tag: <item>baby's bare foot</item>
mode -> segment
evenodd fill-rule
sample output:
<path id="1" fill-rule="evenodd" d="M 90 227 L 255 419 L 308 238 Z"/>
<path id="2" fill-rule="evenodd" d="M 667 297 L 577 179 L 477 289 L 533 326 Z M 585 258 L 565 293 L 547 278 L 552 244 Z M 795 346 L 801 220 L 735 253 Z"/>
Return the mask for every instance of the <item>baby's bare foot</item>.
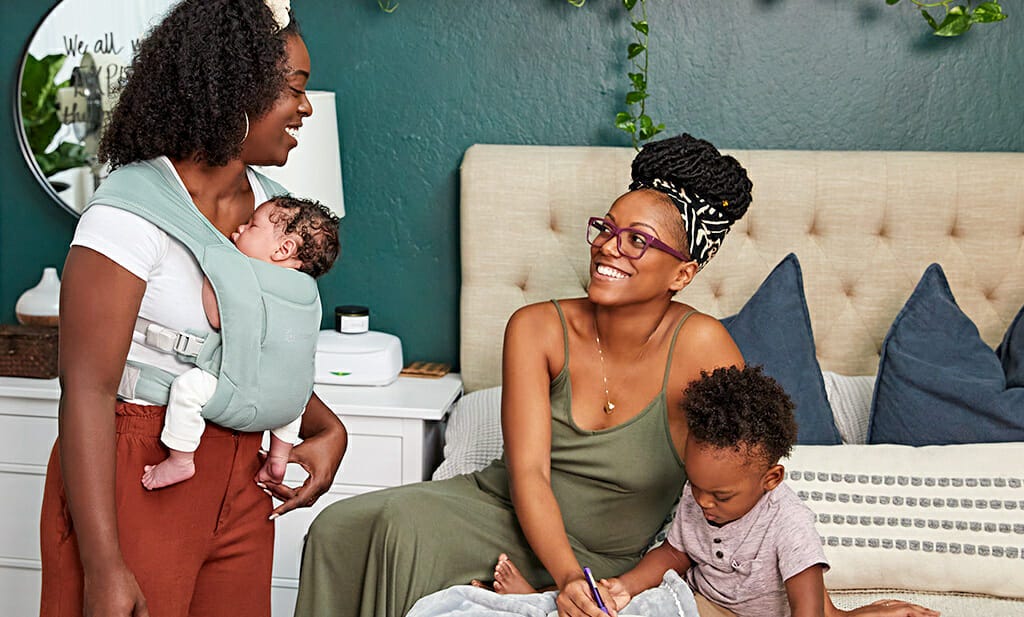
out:
<path id="1" fill-rule="evenodd" d="M 145 465 L 142 483 L 146 489 L 152 490 L 172 485 L 189 479 L 195 475 L 194 461 L 190 459 L 185 459 L 170 457 L 156 465 Z"/>
<path id="2" fill-rule="evenodd" d="M 502 553 L 499 558 L 494 571 L 495 580 L 494 583 L 494 590 L 501 594 L 520 594 L 535 593 L 536 589 L 532 587 L 506 554 Z"/>

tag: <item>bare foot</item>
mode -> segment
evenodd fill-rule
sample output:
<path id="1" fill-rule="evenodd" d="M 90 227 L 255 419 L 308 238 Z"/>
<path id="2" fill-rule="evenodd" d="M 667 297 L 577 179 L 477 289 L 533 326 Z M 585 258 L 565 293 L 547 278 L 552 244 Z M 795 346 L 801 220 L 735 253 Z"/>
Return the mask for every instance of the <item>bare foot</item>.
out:
<path id="1" fill-rule="evenodd" d="M 195 475 L 195 468 L 193 459 L 170 456 L 158 465 L 145 465 L 142 483 L 146 489 L 152 490 L 172 485 L 189 479 Z"/>
<path id="2" fill-rule="evenodd" d="M 502 553 L 499 556 L 494 572 L 495 579 L 494 584 L 494 591 L 500 594 L 520 594 L 535 593 L 537 590 L 533 588 L 506 554 Z"/>
<path id="3" fill-rule="evenodd" d="M 285 473 L 289 458 L 288 456 L 280 457 L 270 454 L 267 458 L 256 476 L 256 481 L 263 483 L 269 482 L 279 484 L 283 482 Z"/>

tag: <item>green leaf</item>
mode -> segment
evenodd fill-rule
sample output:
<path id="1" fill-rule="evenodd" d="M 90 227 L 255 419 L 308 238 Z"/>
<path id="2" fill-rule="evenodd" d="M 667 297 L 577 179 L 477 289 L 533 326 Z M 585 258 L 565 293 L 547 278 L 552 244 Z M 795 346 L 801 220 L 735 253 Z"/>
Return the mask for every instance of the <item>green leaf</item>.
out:
<path id="1" fill-rule="evenodd" d="M 623 0 L 623 5 L 627 10 L 628 11 L 632 11 L 635 6 L 637 2 L 637 0 Z"/>
<path id="2" fill-rule="evenodd" d="M 922 9 L 921 12 L 922 16 L 933 30 L 937 30 L 939 27 L 938 23 L 935 20 L 926 10 Z"/>
<path id="3" fill-rule="evenodd" d="M 583 7 L 586 1 L 587 0 L 567 0 L 567 2 L 577 8 L 579 8 Z"/>
<path id="4" fill-rule="evenodd" d="M 37 161 L 43 174 L 48 177 L 60 171 L 81 166 L 87 164 L 87 158 L 84 147 L 80 144 L 69 142 L 62 142 L 54 151 L 35 155 Z"/>
<path id="5" fill-rule="evenodd" d="M 934 32 L 935 35 L 940 36 L 952 37 L 961 35 L 969 29 L 972 23 L 970 16 L 960 11 L 956 11 L 962 7 L 954 7 L 946 16 L 946 17 Z"/>
<path id="6" fill-rule="evenodd" d="M 627 93 L 625 101 L 627 105 L 631 105 L 639 103 L 650 96 L 646 92 L 632 91 Z"/>
<path id="7" fill-rule="evenodd" d="M 897 4 L 900 0 L 886 0 L 886 3 L 889 5 L 893 5 Z"/>
<path id="8" fill-rule="evenodd" d="M 646 48 L 643 44 L 637 43 L 631 43 L 628 47 L 628 58 L 632 59 L 644 52 Z"/>
<path id="9" fill-rule="evenodd" d="M 632 22 L 631 24 L 635 30 L 645 35 L 645 36 L 649 34 L 649 27 L 647 21 L 638 21 L 636 22 Z"/>
<path id="10" fill-rule="evenodd" d="M 620 112 L 616 114 L 615 123 L 615 127 L 633 134 L 635 128 L 634 119 L 632 115 L 627 112 Z"/>
<path id="11" fill-rule="evenodd" d="M 638 118 L 641 130 L 654 130 L 653 120 L 646 114 L 641 114 Z"/>
<path id="12" fill-rule="evenodd" d="M 632 73 L 631 71 L 628 75 L 633 85 L 634 90 L 641 91 L 646 91 L 646 76 L 642 73 Z"/>
<path id="13" fill-rule="evenodd" d="M 1006 14 L 1002 12 L 1002 7 L 996 2 L 985 2 L 978 6 L 974 11 L 971 17 L 973 23 L 989 23 L 1001 21 L 1007 18 Z"/>

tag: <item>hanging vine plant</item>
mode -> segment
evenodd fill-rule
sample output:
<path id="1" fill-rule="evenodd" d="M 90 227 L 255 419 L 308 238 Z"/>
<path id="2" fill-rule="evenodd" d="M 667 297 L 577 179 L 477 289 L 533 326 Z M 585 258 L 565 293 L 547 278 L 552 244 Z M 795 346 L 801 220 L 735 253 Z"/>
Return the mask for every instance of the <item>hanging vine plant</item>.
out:
<path id="1" fill-rule="evenodd" d="M 648 89 L 649 33 L 650 27 L 647 19 L 646 0 L 620 0 L 629 15 L 633 39 L 626 47 L 626 54 L 630 67 L 627 73 L 631 88 L 625 98 L 626 110 L 616 113 L 614 124 L 617 128 L 629 134 L 635 149 L 639 149 L 642 142 L 650 139 L 665 129 L 665 125 L 661 123 L 656 124 L 647 112 Z M 975 5 L 974 0 L 966 0 L 966 4 L 952 6 L 955 0 L 907 0 L 919 8 L 923 17 L 937 36 L 952 37 L 962 35 L 973 25 L 979 23 L 992 23 L 1004 20 L 1008 17 L 1002 10 L 999 0 L 988 0 Z M 383 12 L 392 13 L 398 8 L 399 3 L 392 0 L 376 0 Z M 930 10 L 942 7 L 946 12 L 940 21 L 931 15 Z M 582 8 L 587 0 L 565 0 L 572 6 Z M 900 0 L 884 0 L 889 5 L 899 4 Z M 634 18 L 634 10 L 639 5 L 640 15 Z"/>
<path id="2" fill-rule="evenodd" d="M 949 37 L 958 36 L 964 33 L 973 25 L 977 23 L 992 23 L 1004 20 L 1008 17 L 1002 10 L 998 0 L 983 2 L 972 8 L 973 1 L 968 0 L 966 5 L 950 6 L 954 0 L 941 0 L 929 2 L 922 0 L 908 0 L 919 8 L 923 17 L 932 29 L 935 35 Z M 940 7 L 945 10 L 945 14 L 941 21 L 936 20 L 929 11 Z M 898 4 L 901 0 L 885 0 L 888 5 Z"/>
<path id="3" fill-rule="evenodd" d="M 615 120 L 616 127 L 630 134 L 634 148 L 638 150 L 641 142 L 648 140 L 664 130 L 665 126 L 659 122 L 656 126 L 646 110 L 646 104 L 648 97 L 649 25 L 647 19 L 645 0 L 622 0 L 624 6 L 631 16 L 631 24 L 635 40 L 627 45 L 627 57 L 633 68 L 628 74 L 632 89 L 626 94 L 625 101 L 628 110 L 617 113 Z M 632 19 L 633 11 L 639 2 L 640 8 L 640 15 L 638 19 Z"/>

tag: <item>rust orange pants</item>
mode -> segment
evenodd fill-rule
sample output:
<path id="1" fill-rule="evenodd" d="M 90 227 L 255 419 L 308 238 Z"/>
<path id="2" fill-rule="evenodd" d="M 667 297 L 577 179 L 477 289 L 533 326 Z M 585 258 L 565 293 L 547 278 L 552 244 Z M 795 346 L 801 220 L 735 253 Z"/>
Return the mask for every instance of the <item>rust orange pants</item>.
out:
<path id="1" fill-rule="evenodd" d="M 262 436 L 258 433 L 240 433 L 208 424 L 195 455 L 196 475 L 185 482 L 149 492 L 140 484 L 144 465 L 160 462 L 168 453 L 159 440 L 165 408 L 119 403 L 117 409 L 116 505 L 121 552 L 146 598 L 151 617 L 222 617 L 228 615 L 269 617 L 274 525 L 268 518 L 272 509 L 271 500 L 253 483 L 260 464 L 257 454 Z M 78 617 L 82 616 L 83 578 L 75 531 L 67 506 L 56 444 L 48 464 L 41 517 L 42 592 L 40 617 Z"/>

